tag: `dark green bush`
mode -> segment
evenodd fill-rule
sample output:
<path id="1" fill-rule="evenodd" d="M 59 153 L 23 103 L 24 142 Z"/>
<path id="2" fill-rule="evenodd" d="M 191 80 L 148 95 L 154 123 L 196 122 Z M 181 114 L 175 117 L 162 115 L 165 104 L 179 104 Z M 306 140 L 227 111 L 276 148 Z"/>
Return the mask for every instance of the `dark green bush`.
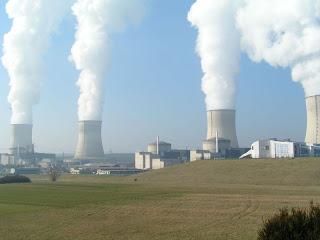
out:
<path id="1" fill-rule="evenodd" d="M 315 205 L 311 203 L 309 208 L 307 209 L 294 208 L 289 211 L 288 209 L 281 209 L 272 217 L 266 221 L 264 223 L 263 227 L 259 230 L 258 235 L 258 240 L 320 240 L 320 209 L 319 205 Z"/>
<path id="2" fill-rule="evenodd" d="M 30 183 L 31 181 L 28 177 L 20 175 L 9 175 L 1 178 L 0 179 L 0 184 L 19 183 Z"/>

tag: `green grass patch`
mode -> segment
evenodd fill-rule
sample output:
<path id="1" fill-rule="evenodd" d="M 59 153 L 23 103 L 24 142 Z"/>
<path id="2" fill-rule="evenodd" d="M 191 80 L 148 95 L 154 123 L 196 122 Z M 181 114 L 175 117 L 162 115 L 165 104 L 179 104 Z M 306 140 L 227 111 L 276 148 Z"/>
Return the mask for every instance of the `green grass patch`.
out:
<path id="1" fill-rule="evenodd" d="M 117 205 L 138 202 L 162 200 L 169 198 L 182 196 L 183 192 L 166 191 L 155 189 L 147 189 L 142 186 L 137 186 L 126 184 L 110 184 L 98 185 L 67 184 L 64 183 L 60 184 L 41 184 L 9 185 L 0 186 L 0 204 L 17 204 L 48 207 L 67 208 L 74 207 L 78 205 L 94 204 Z"/>

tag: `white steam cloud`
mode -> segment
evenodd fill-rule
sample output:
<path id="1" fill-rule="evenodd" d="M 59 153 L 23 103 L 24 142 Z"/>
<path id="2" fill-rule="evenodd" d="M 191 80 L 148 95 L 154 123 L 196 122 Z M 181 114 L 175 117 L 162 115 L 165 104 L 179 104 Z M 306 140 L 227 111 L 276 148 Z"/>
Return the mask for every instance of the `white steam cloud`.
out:
<path id="1" fill-rule="evenodd" d="M 228 109 L 235 109 L 235 92 L 236 88 L 235 77 L 239 71 L 240 49 L 240 37 L 239 32 L 236 27 L 235 20 L 236 12 L 241 2 L 240 0 L 197 0 L 192 7 L 188 15 L 188 19 L 194 27 L 198 29 L 197 51 L 201 59 L 201 63 L 204 74 L 202 82 L 202 89 L 206 96 L 207 110 Z"/>
<path id="2" fill-rule="evenodd" d="M 128 24 L 133 23 L 138 23 L 144 15 L 145 6 L 143 0 L 78 0 L 72 8 L 73 12 L 77 19 L 78 24 L 75 38 L 76 40 L 71 51 L 71 57 L 75 64 L 77 69 L 81 71 L 77 84 L 80 89 L 80 96 L 78 102 L 78 116 L 80 121 L 87 120 L 101 120 L 104 100 L 104 81 L 108 67 L 111 61 L 110 50 L 110 43 L 111 35 L 115 32 L 123 31 Z"/>
<path id="3" fill-rule="evenodd" d="M 201 58 L 201 62 L 204 75 L 201 87 L 206 95 L 207 110 L 229 108 L 235 108 L 235 77 L 239 69 L 239 62 L 240 50 L 246 52 L 252 60 L 258 62 L 265 61 L 274 67 L 291 67 L 293 80 L 301 83 L 304 88 L 306 96 L 319 95 L 320 91 L 320 0 L 197 0 L 189 12 L 188 19 L 198 30 L 197 51 Z"/>
<path id="4" fill-rule="evenodd" d="M 32 106 L 39 102 L 40 94 L 40 87 L 42 76 L 43 57 L 47 50 L 50 42 L 50 37 L 61 21 L 65 13 L 70 7 L 70 0 L 56 1 L 58 0 L 9 0 L 6 6 L 6 10 L 9 17 L 13 21 L 10 32 L 4 36 L 3 49 L 4 54 L 2 58 L 3 65 L 7 69 L 10 79 L 10 91 L 8 99 L 12 109 L 12 113 L 11 124 L 32 124 Z"/>
<path id="5" fill-rule="evenodd" d="M 246 4 L 239 10 L 237 18 L 237 24 L 242 33 L 242 48 L 254 61 L 259 62 L 264 60 L 273 66 L 288 67 L 292 67 L 292 76 L 293 80 L 299 82 L 303 85 L 306 96 L 316 95 L 320 94 L 320 0 L 245 0 Z"/>

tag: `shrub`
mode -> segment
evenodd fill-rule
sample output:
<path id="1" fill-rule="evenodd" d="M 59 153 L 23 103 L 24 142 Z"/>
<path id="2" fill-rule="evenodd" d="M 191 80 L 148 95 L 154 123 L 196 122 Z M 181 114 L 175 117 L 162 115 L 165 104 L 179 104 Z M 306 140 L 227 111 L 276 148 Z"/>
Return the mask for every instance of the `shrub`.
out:
<path id="1" fill-rule="evenodd" d="M 309 209 L 292 208 L 289 212 L 288 208 L 282 209 L 272 217 L 264 222 L 263 228 L 259 230 L 258 235 L 258 240 L 316 240 L 320 239 L 320 209 L 319 205 L 315 205 L 311 203 Z"/>
<path id="2" fill-rule="evenodd" d="M 31 181 L 28 177 L 20 175 L 9 175 L 1 178 L 0 179 L 0 184 L 19 183 L 30 183 Z"/>

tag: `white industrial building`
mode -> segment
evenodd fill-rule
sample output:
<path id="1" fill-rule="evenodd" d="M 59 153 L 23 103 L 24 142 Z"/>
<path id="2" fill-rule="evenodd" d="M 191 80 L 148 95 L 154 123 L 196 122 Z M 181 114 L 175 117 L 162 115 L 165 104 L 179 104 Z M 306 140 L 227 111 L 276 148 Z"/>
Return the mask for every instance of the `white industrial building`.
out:
<path id="1" fill-rule="evenodd" d="M 251 145 L 251 149 L 246 153 L 239 158 L 251 158 L 255 159 L 264 158 L 284 158 L 307 157 L 316 157 L 320 156 L 320 147 L 319 145 L 303 143 L 295 142 L 288 140 L 266 139 L 268 140 L 260 140 L 255 142 Z"/>
<path id="2" fill-rule="evenodd" d="M 136 169 L 145 170 L 153 169 L 154 170 L 161 169 L 165 167 L 170 166 L 181 163 L 185 162 L 184 161 L 178 158 L 163 158 L 159 155 L 155 155 L 149 152 L 137 152 L 135 155 L 135 167 Z"/>
<path id="3" fill-rule="evenodd" d="M 190 162 L 192 162 L 202 160 L 211 160 L 212 158 L 212 153 L 210 151 L 206 150 L 194 150 L 190 151 Z"/>
<path id="4" fill-rule="evenodd" d="M 167 152 L 170 152 L 172 149 L 172 145 L 169 143 L 163 141 L 159 141 L 158 137 L 157 140 L 157 141 L 153 143 L 148 144 L 147 151 L 148 152 L 162 156 Z"/>
<path id="5" fill-rule="evenodd" d="M 165 167 L 190 161 L 190 151 L 186 150 L 173 150 L 170 143 L 159 141 L 158 137 L 156 142 L 148 144 L 148 152 L 135 152 L 135 169 L 146 170 L 153 169 L 153 170 L 157 169 L 161 169 Z"/>
<path id="6" fill-rule="evenodd" d="M 152 169 L 152 153 L 148 152 L 138 152 L 136 153 L 135 154 L 135 168 L 138 169 L 144 170 L 147 169 Z"/>
<path id="7" fill-rule="evenodd" d="M 0 154 L 0 164 L 5 166 L 10 165 L 15 165 L 16 163 L 14 156 L 11 154 Z"/>
<path id="8" fill-rule="evenodd" d="M 255 142 L 251 145 L 251 149 L 246 153 L 239 158 L 243 158 L 246 157 L 257 158 L 294 158 L 295 154 L 295 151 L 294 142 L 286 141 L 279 141 L 275 139 L 271 139 L 269 140 L 260 140 Z"/>

